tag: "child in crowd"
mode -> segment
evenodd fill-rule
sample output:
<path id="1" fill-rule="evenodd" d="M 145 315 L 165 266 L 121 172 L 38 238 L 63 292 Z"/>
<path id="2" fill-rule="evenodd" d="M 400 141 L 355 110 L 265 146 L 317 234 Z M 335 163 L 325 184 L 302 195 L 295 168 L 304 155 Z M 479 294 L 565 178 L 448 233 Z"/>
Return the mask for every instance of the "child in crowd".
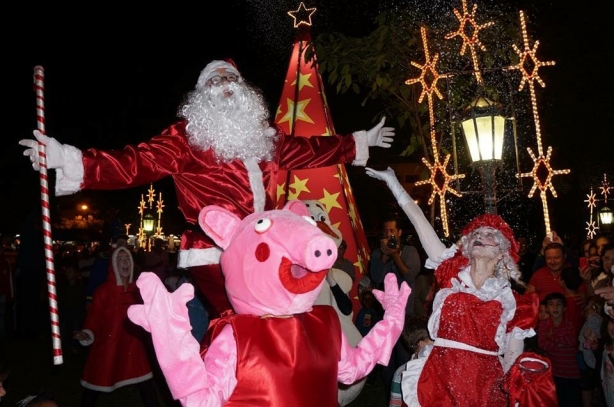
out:
<path id="1" fill-rule="evenodd" d="M 404 329 L 402 333 L 402 338 L 412 353 L 410 361 L 402 365 L 396 370 L 392 380 L 389 407 L 407 407 L 407 405 L 403 400 L 403 394 L 401 386 L 401 381 L 403 372 L 408 369 L 408 366 L 423 364 L 433 347 L 434 341 L 430 338 L 427 327 L 427 321 L 423 318 L 416 318 L 406 322 Z"/>
<path id="2" fill-rule="evenodd" d="M 375 308 L 375 298 L 371 290 L 366 290 L 361 293 L 360 298 L 361 307 L 355 319 L 355 326 L 363 337 L 367 335 L 371 329 L 380 319 L 379 315 Z"/>
<path id="3" fill-rule="evenodd" d="M 600 371 L 601 381 L 607 407 L 614 407 L 614 320 L 610 318 L 605 318 L 602 333 L 604 340 L 604 345 Z"/>
<path id="4" fill-rule="evenodd" d="M 533 352 L 538 354 L 543 355 L 543 351 L 539 347 L 538 343 L 539 331 L 539 323 L 543 320 L 548 319 L 550 316 L 547 309 L 545 301 L 541 301 L 539 305 L 538 320 L 535 329 L 537 334 L 532 337 L 524 339 L 525 345 L 525 351 L 529 352 Z"/>
<path id="5" fill-rule="evenodd" d="M 559 403 L 559 407 L 576 407 L 582 405 L 582 396 L 580 374 L 577 356 L 578 350 L 578 337 L 572 320 L 565 316 L 566 304 L 566 296 L 557 292 L 550 292 L 544 299 L 550 318 L 539 321 L 538 332 L 538 345 L 544 351 L 544 355 L 550 359 L 552 366 L 552 371 Z"/>

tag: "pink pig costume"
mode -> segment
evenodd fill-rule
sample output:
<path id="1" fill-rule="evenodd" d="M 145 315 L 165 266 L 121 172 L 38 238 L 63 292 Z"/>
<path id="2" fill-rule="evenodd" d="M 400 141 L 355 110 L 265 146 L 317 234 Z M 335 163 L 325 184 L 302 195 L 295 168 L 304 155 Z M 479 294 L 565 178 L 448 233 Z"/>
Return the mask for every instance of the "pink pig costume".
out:
<path id="1" fill-rule="evenodd" d="M 325 281 L 326 271 L 333 265 L 337 251 L 334 241 L 318 229 L 302 201 L 289 201 L 283 209 L 255 213 L 242 220 L 231 212 L 221 207 L 207 206 L 200 212 L 199 222 L 204 231 L 224 250 L 221 259 L 228 296 L 237 314 L 222 318 L 210 328 L 207 337 L 211 340 L 201 357 L 199 343 L 192 337 L 186 304 L 193 296 L 193 287 L 185 284 L 173 293 L 169 293 L 154 273 L 142 273 L 137 282 L 145 304 L 129 307 L 129 319 L 151 332 L 157 358 L 174 398 L 186 406 L 262 406 L 337 407 L 337 382 L 351 384 L 366 376 L 377 363 L 387 364 L 394 344 L 400 335 L 404 324 L 405 305 L 411 289 L 405 283 L 398 289 L 393 276 L 385 281 L 385 291 L 373 292 L 385 309 L 384 317 L 355 348 L 350 345 L 340 327 L 339 320 L 332 307 L 313 305 Z"/>

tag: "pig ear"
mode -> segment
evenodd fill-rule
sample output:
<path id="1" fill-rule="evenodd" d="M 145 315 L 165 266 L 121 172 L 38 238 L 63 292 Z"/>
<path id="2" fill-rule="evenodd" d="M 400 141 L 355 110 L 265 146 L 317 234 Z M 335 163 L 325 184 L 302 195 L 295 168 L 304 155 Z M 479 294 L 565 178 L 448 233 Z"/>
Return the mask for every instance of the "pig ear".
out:
<path id="1" fill-rule="evenodd" d="M 223 249 L 227 248 L 234 232 L 240 223 L 240 219 L 233 213 L 221 207 L 213 205 L 202 208 L 198 218 L 199 223 L 204 232 L 219 246 Z"/>
<path id="2" fill-rule="evenodd" d="M 290 200 L 288 201 L 287 201 L 283 208 L 284 210 L 288 210 L 297 214 L 300 216 L 305 216 L 310 217 L 310 213 L 305 204 L 305 203 L 300 200 Z"/>

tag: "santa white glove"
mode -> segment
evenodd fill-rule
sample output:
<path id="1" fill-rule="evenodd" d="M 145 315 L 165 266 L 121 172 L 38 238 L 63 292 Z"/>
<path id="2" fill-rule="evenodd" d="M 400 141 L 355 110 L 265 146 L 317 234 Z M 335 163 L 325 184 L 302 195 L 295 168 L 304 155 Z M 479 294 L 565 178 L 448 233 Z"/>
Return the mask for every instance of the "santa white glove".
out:
<path id="1" fill-rule="evenodd" d="M 64 145 L 60 143 L 55 139 L 42 134 L 39 130 L 34 130 L 33 134 L 37 140 L 25 139 L 19 141 L 20 145 L 28 147 L 23 153 L 24 156 L 29 156 L 33 168 L 39 172 L 40 169 L 41 158 L 39 154 L 39 142 L 46 146 L 46 153 L 47 169 L 53 169 L 62 168 L 64 165 Z"/>
<path id="2" fill-rule="evenodd" d="M 369 147 L 377 146 L 378 147 L 389 148 L 393 140 L 395 133 L 393 127 L 383 127 L 385 122 L 385 115 L 378 124 L 371 129 L 367 131 L 367 141 Z"/>
<path id="3" fill-rule="evenodd" d="M 365 169 L 367 174 L 374 178 L 385 181 L 399 205 L 413 225 L 419 237 L 421 243 L 429 258 L 434 259 L 438 259 L 445 249 L 445 247 L 424 215 L 421 209 L 408 194 L 398 180 L 394 171 L 389 166 L 386 170 L 380 171 L 367 167 Z"/>

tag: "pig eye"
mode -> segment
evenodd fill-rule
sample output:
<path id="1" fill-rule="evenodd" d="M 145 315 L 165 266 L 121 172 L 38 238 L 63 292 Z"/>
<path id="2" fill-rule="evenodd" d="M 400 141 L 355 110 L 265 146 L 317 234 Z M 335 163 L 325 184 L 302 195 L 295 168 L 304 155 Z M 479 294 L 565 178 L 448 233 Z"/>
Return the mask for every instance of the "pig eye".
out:
<path id="1" fill-rule="evenodd" d="M 304 219 L 312 225 L 315 226 L 317 226 L 316 222 L 315 221 L 315 220 L 308 216 L 303 216 Z"/>
<path id="2" fill-rule="evenodd" d="M 254 227 L 256 232 L 259 233 L 263 233 L 267 231 L 272 225 L 272 220 L 268 218 L 262 218 L 257 221 Z"/>

